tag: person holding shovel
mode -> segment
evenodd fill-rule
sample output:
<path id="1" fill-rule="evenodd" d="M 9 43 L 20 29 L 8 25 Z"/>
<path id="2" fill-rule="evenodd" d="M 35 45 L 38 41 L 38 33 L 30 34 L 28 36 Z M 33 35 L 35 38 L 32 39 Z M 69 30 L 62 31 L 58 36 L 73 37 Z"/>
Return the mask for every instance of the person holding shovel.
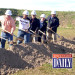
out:
<path id="1" fill-rule="evenodd" d="M 48 35 L 50 42 L 51 40 L 52 37 L 54 43 L 55 42 L 57 41 L 56 35 L 57 31 L 57 27 L 59 26 L 59 20 L 56 16 L 56 11 L 51 11 L 51 15 L 50 16 L 49 15 L 47 19 L 48 21 L 48 28 L 47 26 L 48 30 Z"/>
<path id="2" fill-rule="evenodd" d="M 30 26 L 30 31 L 31 29 L 34 33 L 35 31 L 35 34 L 37 33 L 39 28 L 40 28 L 40 20 L 36 18 L 36 11 L 34 9 L 31 13 Z M 32 35 L 31 36 L 31 41 L 34 42 L 37 40 L 38 40 L 35 35 Z"/>
<path id="3" fill-rule="evenodd" d="M 40 30 L 44 33 L 46 34 L 44 35 L 43 34 L 39 32 L 39 34 L 41 37 L 39 37 L 38 36 L 38 41 L 41 42 L 41 38 L 43 36 L 43 40 L 42 38 L 43 43 L 45 43 L 46 37 L 45 35 L 46 35 L 47 23 L 45 17 L 47 16 L 45 14 L 41 14 L 40 19 L 41 17 L 40 22 Z"/>
<path id="4" fill-rule="evenodd" d="M 28 31 L 30 27 L 30 19 L 28 17 L 29 13 L 26 9 L 23 13 L 23 17 L 16 17 L 16 21 L 19 21 L 19 26 L 18 33 L 18 37 L 20 37 L 24 38 L 24 43 L 26 43 L 30 42 L 30 33 L 29 35 Z M 17 44 L 21 44 L 22 42 L 23 41 L 19 40 L 18 39 Z"/>
<path id="5" fill-rule="evenodd" d="M 2 38 L 1 41 L 1 48 L 5 48 L 5 44 L 6 40 L 3 40 L 6 39 L 10 40 L 8 41 L 13 41 L 13 32 L 15 31 L 16 25 L 15 27 L 15 22 L 11 16 L 12 14 L 11 10 L 6 10 L 5 15 L 0 16 L 0 20 L 2 27 L 1 37 L 5 38 L 3 39 Z M 14 44 L 12 43 L 11 42 L 9 46 L 12 46 Z M 10 33 L 11 34 L 8 33 L 9 31 Z M 7 32 L 6 33 L 6 31 L 7 31 Z"/>

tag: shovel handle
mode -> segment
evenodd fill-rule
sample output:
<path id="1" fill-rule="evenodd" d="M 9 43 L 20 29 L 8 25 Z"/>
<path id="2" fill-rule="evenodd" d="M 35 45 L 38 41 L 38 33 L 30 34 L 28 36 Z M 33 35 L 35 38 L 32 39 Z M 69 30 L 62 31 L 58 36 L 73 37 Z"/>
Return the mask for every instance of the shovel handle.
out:
<path id="1" fill-rule="evenodd" d="M 21 30 L 25 32 L 27 32 L 23 29 L 19 29 Z M 29 32 L 29 31 L 26 33 L 28 33 L 33 34 Z"/>
<path id="2" fill-rule="evenodd" d="M 2 37 L 0 37 L 0 38 L 5 40 L 7 41 L 9 40 Z"/>
<path id="3" fill-rule="evenodd" d="M 45 33 L 40 30 L 38 31 L 40 32 L 44 35 L 47 36 L 48 39 L 48 37 Z"/>
<path id="4" fill-rule="evenodd" d="M 35 32 L 31 30 L 30 31 L 35 34 Z"/>
<path id="5" fill-rule="evenodd" d="M 61 37 L 50 28 L 48 26 L 47 29 L 48 29 L 58 36 L 59 39 Z"/>

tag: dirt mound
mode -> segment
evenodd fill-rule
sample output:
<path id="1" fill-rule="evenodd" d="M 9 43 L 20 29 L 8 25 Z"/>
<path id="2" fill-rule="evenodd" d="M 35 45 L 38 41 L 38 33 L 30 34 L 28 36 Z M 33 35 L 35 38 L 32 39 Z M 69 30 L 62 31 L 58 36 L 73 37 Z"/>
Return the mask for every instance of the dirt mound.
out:
<path id="1" fill-rule="evenodd" d="M 39 43 L 34 44 L 36 43 L 30 43 L 28 44 L 24 44 L 16 45 L 13 47 L 13 51 L 9 51 L 4 49 L 0 49 L 0 75 L 4 74 L 4 75 L 8 73 L 8 74 L 11 73 L 15 72 L 19 70 L 25 69 L 28 68 L 26 69 L 30 68 L 33 68 L 43 64 L 44 63 L 49 61 L 51 57 L 51 55 L 49 54 L 51 54 L 50 50 L 49 50 L 43 45 Z"/>
<path id="2" fill-rule="evenodd" d="M 59 41 L 55 43 L 46 44 L 42 44 L 37 42 L 38 43 L 34 43 L 22 44 L 13 46 L 13 51 L 9 51 L 4 49 L 0 49 L 0 75 L 4 74 L 5 75 L 9 75 L 7 74 L 13 73 L 19 70 L 25 69 L 32 68 L 39 66 L 47 62 L 50 63 L 50 59 L 52 59 L 52 54 L 55 53 L 75 53 L 75 41 L 71 40 L 73 41 L 65 39 L 64 39 L 61 41 Z"/>
<path id="3" fill-rule="evenodd" d="M 15 71 L 15 68 L 17 72 L 18 69 L 22 69 L 26 67 L 26 65 L 30 66 L 32 66 L 28 64 L 28 63 L 21 59 L 21 58 L 18 54 L 14 54 L 13 52 L 5 50 L 6 49 L 1 49 L 0 52 L 0 75 L 2 74 L 5 75 L 6 74 L 7 75 L 7 73 L 10 73 Z M 13 68 L 13 69 L 12 70 L 12 68 Z"/>

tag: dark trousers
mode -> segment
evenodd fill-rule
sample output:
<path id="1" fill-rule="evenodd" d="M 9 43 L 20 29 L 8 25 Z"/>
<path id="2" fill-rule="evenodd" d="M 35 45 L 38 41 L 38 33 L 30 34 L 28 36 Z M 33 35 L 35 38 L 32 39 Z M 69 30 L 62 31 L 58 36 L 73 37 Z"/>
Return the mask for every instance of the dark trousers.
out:
<path id="1" fill-rule="evenodd" d="M 41 33 L 39 33 L 40 37 L 38 37 L 38 42 L 44 41 L 43 42 L 46 40 L 46 36 Z M 45 32 L 45 34 L 46 34 L 46 33 Z"/>

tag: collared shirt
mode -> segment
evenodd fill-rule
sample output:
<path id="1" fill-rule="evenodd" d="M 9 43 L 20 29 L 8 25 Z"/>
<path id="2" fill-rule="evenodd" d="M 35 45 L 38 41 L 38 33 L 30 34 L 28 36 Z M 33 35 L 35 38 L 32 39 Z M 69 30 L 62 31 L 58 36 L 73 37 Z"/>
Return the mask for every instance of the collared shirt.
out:
<path id="1" fill-rule="evenodd" d="M 43 26 L 43 22 L 40 21 L 40 30 Z"/>
<path id="2" fill-rule="evenodd" d="M 15 23 L 15 22 L 11 16 L 10 19 L 7 19 L 5 15 L 2 16 L 0 16 L 0 20 L 2 27 L 2 29 L 7 31 L 10 32 L 14 32 L 15 28 L 16 28 Z"/>
<path id="3" fill-rule="evenodd" d="M 51 20 L 53 18 L 51 15 Z"/>
<path id="4" fill-rule="evenodd" d="M 16 17 L 16 20 L 19 21 L 19 29 L 29 29 L 30 25 L 30 21 L 26 19 L 24 19 L 20 17 Z"/>
<path id="5" fill-rule="evenodd" d="M 57 32 L 57 28 L 59 25 L 59 19 L 56 17 L 51 18 L 51 15 L 49 15 L 47 19 L 48 21 L 48 27 L 52 28 L 51 27 L 53 28 L 51 29 L 55 32 Z"/>

